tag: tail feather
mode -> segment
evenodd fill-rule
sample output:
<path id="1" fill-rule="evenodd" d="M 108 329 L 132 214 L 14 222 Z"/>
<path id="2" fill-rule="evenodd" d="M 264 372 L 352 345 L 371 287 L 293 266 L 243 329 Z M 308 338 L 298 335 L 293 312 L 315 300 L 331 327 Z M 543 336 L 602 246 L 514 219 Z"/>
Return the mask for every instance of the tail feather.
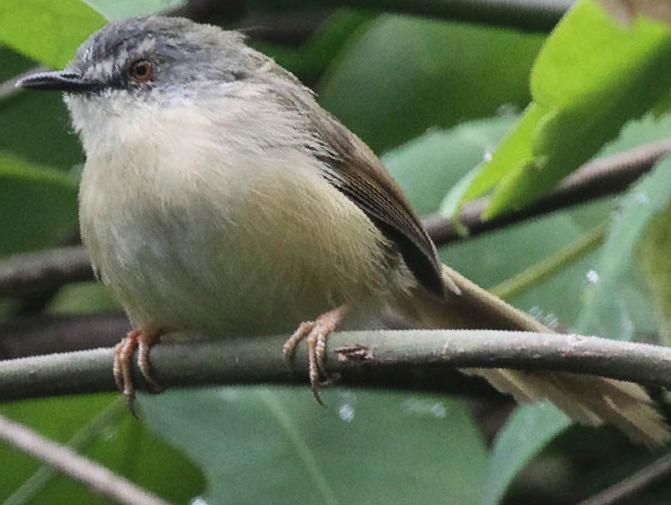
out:
<path id="1" fill-rule="evenodd" d="M 512 395 L 518 402 L 529 402 L 547 399 L 551 401 L 573 419 L 583 424 L 595 426 L 611 422 L 634 441 L 652 447 L 662 445 L 671 439 L 669 428 L 643 388 L 636 384 L 605 378 L 562 372 L 528 372 L 503 369 L 486 369 L 475 368 L 461 370 L 465 373 L 485 377 L 497 390 Z M 479 328 L 544 332 L 552 331 L 528 315 L 514 308 L 447 267 L 443 266 L 447 287 L 454 285 L 446 300 L 438 300 L 427 294 L 416 292 L 411 299 L 403 303 L 403 311 L 424 328 Z"/>

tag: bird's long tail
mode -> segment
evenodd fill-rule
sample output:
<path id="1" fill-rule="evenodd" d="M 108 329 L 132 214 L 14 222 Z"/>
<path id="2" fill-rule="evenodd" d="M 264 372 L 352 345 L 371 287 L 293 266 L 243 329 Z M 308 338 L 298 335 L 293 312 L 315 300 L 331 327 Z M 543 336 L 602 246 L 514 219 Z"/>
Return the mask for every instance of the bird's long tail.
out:
<path id="1" fill-rule="evenodd" d="M 581 423 L 594 426 L 611 422 L 634 441 L 650 446 L 660 446 L 671 438 L 671 434 L 663 418 L 653 405 L 649 396 L 639 385 L 611 379 L 561 372 L 527 372 L 502 369 L 464 369 L 465 373 L 484 377 L 499 391 L 510 394 L 519 402 L 529 402 L 544 399 L 550 400 L 572 418 Z M 512 307 L 448 267 L 443 265 L 446 284 L 452 291 L 443 302 L 427 294 L 418 292 L 408 301 L 404 302 L 404 312 L 424 328 L 440 329 L 455 328 L 479 328 L 544 332 L 552 331 L 527 314 Z"/>

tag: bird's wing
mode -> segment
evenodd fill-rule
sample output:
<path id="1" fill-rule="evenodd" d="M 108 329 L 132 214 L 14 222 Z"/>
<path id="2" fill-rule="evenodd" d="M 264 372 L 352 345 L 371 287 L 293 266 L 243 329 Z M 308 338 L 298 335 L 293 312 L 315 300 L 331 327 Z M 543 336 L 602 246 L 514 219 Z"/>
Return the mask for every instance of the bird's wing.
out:
<path id="1" fill-rule="evenodd" d="M 272 91 L 278 101 L 294 107 L 306 121 L 305 127 L 315 133 L 318 142 L 323 148 L 314 153 L 330 170 L 324 173 L 325 178 L 359 207 L 399 252 L 405 263 L 423 287 L 429 292 L 442 298 L 445 294 L 445 286 L 458 292 L 458 288 L 444 275 L 435 247 L 400 188 L 377 157 L 364 142 L 318 105 L 307 88 L 284 82 L 275 82 Z"/>

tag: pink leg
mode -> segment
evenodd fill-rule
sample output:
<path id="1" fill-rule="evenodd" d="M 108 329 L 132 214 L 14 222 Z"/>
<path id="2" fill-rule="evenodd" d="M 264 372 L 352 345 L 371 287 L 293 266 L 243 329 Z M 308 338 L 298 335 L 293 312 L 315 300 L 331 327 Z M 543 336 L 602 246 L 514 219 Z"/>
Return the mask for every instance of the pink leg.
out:
<path id="1" fill-rule="evenodd" d="M 153 392 L 160 392 L 161 388 L 151 375 L 151 369 L 149 359 L 149 353 L 152 346 L 160 341 L 161 335 L 164 333 L 160 330 L 144 330 L 136 329 L 129 332 L 123 340 L 115 347 L 114 354 L 114 363 L 113 370 L 115 381 L 120 391 L 122 391 L 127 400 L 131 412 L 136 415 L 134 409 L 135 388 L 132 376 L 132 358 L 136 348 L 138 351 L 138 356 L 137 361 L 139 369 Z"/>
<path id="2" fill-rule="evenodd" d="M 309 376 L 312 392 L 319 404 L 323 405 L 319 392 L 321 386 L 330 383 L 335 378 L 326 371 L 326 345 L 329 335 L 337 329 L 349 310 L 349 305 L 343 305 L 319 316 L 313 321 L 301 323 L 298 328 L 286 342 L 283 347 L 283 353 L 288 364 L 292 367 L 295 350 L 298 343 L 305 338 L 307 339 Z"/>

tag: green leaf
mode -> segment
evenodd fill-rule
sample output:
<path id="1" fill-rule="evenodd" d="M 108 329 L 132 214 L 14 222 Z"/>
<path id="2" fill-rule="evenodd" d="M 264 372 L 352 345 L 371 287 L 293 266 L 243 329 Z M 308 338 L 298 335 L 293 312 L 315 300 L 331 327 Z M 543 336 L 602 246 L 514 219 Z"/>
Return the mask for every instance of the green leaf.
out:
<path id="1" fill-rule="evenodd" d="M 638 259 L 645 276 L 645 280 L 655 302 L 657 319 L 657 326 L 661 342 L 665 345 L 671 345 L 671 262 L 669 258 L 669 251 L 671 251 L 671 206 L 667 206 L 664 210 L 653 217 L 648 224 L 640 241 L 638 253 Z"/>
<path id="2" fill-rule="evenodd" d="M 635 336 L 637 326 L 633 323 L 634 313 L 644 311 L 648 303 L 636 285 L 632 283 L 630 266 L 635 263 L 637 248 L 651 219 L 668 205 L 671 200 L 671 157 L 658 162 L 653 172 L 643 178 L 632 187 L 621 201 L 620 210 L 613 222 L 607 239 L 601 251 L 601 258 L 594 269 L 593 282 L 586 291 L 584 308 L 579 323 L 579 328 L 582 332 L 620 339 L 629 340 Z"/>
<path id="3" fill-rule="evenodd" d="M 419 135 L 432 126 L 450 127 L 464 120 L 490 116 L 502 107 L 507 108 L 523 107 L 529 100 L 528 77 L 532 62 L 543 40 L 542 36 L 495 28 L 489 28 L 403 16 L 383 15 L 360 29 L 333 64 L 318 88 L 321 103 L 364 139 L 374 150 L 383 151 Z M 501 79 L 505 79 L 505 86 L 501 86 Z"/>
<path id="4" fill-rule="evenodd" d="M 77 183 L 76 179 L 53 170 L 32 165 L 12 157 L 4 153 L 0 153 L 0 228 L 4 236 L 0 244 L 0 256 L 20 251 L 43 247 L 61 241 L 77 227 L 77 211 L 76 207 Z"/>
<path id="5" fill-rule="evenodd" d="M 386 167 L 401 186 L 417 212 L 421 215 L 436 211 L 451 187 L 466 173 L 480 162 L 493 149 L 512 126 L 516 118 L 512 115 L 504 115 L 496 117 L 463 123 L 449 130 L 434 129 L 390 151 L 382 158 Z"/>
<path id="6" fill-rule="evenodd" d="M 506 492 L 516 475 L 553 439 L 571 425 L 571 420 L 553 405 L 547 402 L 519 407 L 506 423 L 496 438 L 489 457 L 481 505 L 495 505 L 502 502 Z"/>
<path id="7" fill-rule="evenodd" d="M 92 33 L 106 24 L 105 18 L 81 0 L 60 0 L 56 2 L 47 2 L 40 0 L 0 0 L 0 41 L 34 60 L 55 68 L 62 68 L 70 60 L 81 43 Z"/>
<path id="8" fill-rule="evenodd" d="M 468 241 L 452 245 L 443 255 L 451 265 L 483 285 L 490 286 L 518 272 L 576 239 L 583 233 L 604 220 L 611 213 L 617 198 L 606 200 L 557 212 L 532 222 L 512 227 Z M 614 246 L 607 253 L 603 247 L 599 250 L 590 254 L 540 285 L 514 298 L 514 304 L 550 325 L 558 322 L 570 329 L 580 328 L 580 318 L 584 316 L 584 298 L 574 294 L 583 292 L 595 278 L 595 273 L 603 279 L 599 262 L 621 252 Z M 498 435 L 500 441 L 524 438 L 524 445 L 519 452 L 512 451 L 509 459 L 503 464 L 508 449 L 501 442 L 497 442 L 490 462 L 485 503 L 496 503 L 496 499 L 500 500 L 513 479 L 532 457 L 537 454 L 570 423 L 562 423 L 563 413 L 554 414 L 544 406 L 524 406 L 521 418 L 531 416 L 534 420 L 534 429 L 526 428 L 523 422 L 513 421 L 514 416 Z M 603 291 L 604 301 L 617 300 L 603 316 L 607 320 L 619 321 L 623 327 L 641 329 L 642 322 L 650 318 L 647 298 L 638 285 L 632 283 L 630 276 L 620 279 L 617 286 Z M 613 154 L 638 145 L 666 137 L 671 126 L 671 115 L 658 120 L 648 117 L 627 126 L 618 139 L 603 150 L 602 154 Z M 616 218 L 615 226 L 623 221 L 621 216 Z M 622 317 L 623 307 L 629 316 Z M 659 194 L 666 190 L 660 187 Z"/>
<path id="9" fill-rule="evenodd" d="M 486 215 L 490 217 L 503 211 L 521 207 L 538 197 L 596 153 L 603 144 L 614 137 L 628 120 L 641 116 L 666 94 L 671 84 L 671 68 L 666 64 L 671 58 L 671 30 L 664 25 L 641 18 L 630 27 L 623 27 L 611 20 L 593 0 L 580 0 L 563 19 L 544 45 L 532 72 L 531 86 L 534 102 L 527 110 L 518 127 L 501 146 L 490 161 L 482 167 L 463 198 L 471 199 L 495 188 L 492 201 Z"/>
<path id="10" fill-rule="evenodd" d="M 169 392 L 157 397 L 142 396 L 141 400 L 142 412 L 152 429 L 177 445 L 198 461 L 208 478 L 208 489 L 204 499 L 209 503 L 255 504 L 268 502 L 270 496 L 274 504 L 316 503 L 353 505 L 375 503 L 456 503 L 463 505 L 476 503 L 484 468 L 485 452 L 482 439 L 467 410 L 459 401 L 437 396 L 390 393 L 354 392 L 343 390 L 326 392 L 326 410 L 315 404 L 306 388 L 299 389 L 251 387 Z"/>
<path id="11" fill-rule="evenodd" d="M 188 504 L 191 498 L 201 492 L 204 486 L 204 479 L 194 464 L 153 434 L 140 422 L 125 411 L 121 416 L 106 427 L 81 451 L 87 456 L 145 488 L 154 492 L 173 503 Z M 119 400 L 118 395 L 106 394 L 24 401 L 1 405 L 2 414 L 35 429 L 45 436 L 55 441 L 65 443 L 88 424 L 89 420 L 98 415 L 112 403 Z M 79 483 L 66 476 L 58 475 L 52 478 L 30 503 L 65 503 L 73 505 L 111 504 L 115 502 L 101 498 Z M 16 489 L 40 467 L 40 462 L 4 444 L 0 444 L 0 460 L 6 463 L 0 473 L 0 503 L 12 495 Z"/>

